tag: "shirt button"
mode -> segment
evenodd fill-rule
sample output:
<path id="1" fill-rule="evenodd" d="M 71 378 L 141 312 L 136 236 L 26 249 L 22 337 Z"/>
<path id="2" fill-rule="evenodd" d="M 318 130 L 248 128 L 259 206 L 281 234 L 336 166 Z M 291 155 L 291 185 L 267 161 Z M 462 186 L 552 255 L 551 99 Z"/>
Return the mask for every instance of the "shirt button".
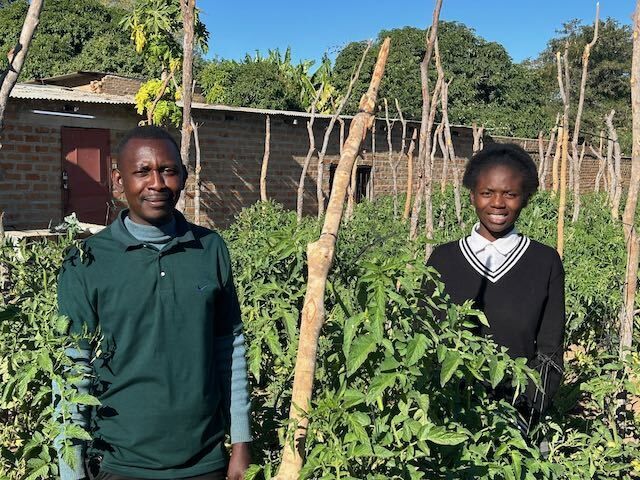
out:
<path id="1" fill-rule="evenodd" d="M 163 277 L 167 274 L 163 271 L 161 272 L 160 273 L 161 277 Z"/>

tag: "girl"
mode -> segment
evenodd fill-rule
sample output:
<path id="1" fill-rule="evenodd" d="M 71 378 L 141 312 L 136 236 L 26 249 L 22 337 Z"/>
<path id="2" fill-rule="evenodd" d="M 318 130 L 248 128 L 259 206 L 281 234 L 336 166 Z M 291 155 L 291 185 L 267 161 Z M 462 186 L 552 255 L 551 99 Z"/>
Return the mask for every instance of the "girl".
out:
<path id="1" fill-rule="evenodd" d="M 538 187 L 537 169 L 531 157 L 519 146 L 511 144 L 490 144 L 471 159 L 467 165 L 462 184 L 469 189 L 471 202 L 475 208 L 478 220 L 468 237 L 436 247 L 428 261 L 441 275 L 445 288 L 453 303 L 460 304 L 471 299 L 476 307 L 484 312 L 489 322 L 490 327 L 480 326 L 480 334 L 491 336 L 496 343 L 507 348 L 511 358 L 526 357 L 530 367 L 536 368 L 541 375 L 543 389 L 538 391 L 531 385 L 526 392 L 527 412 L 536 417 L 547 408 L 561 381 L 565 319 L 564 290 L 564 273 L 561 259 L 555 250 L 519 233 L 515 225 L 520 213 Z"/>

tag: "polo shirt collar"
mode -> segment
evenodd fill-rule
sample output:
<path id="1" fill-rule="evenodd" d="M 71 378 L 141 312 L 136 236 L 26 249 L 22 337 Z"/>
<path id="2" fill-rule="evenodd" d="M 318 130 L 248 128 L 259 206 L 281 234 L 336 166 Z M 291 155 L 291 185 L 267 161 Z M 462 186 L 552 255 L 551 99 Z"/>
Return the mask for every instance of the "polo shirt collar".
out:
<path id="1" fill-rule="evenodd" d="M 519 242 L 520 235 L 515 226 L 514 225 L 510 232 L 503 237 L 499 238 L 492 242 L 485 238 L 479 233 L 480 223 L 478 222 L 473 226 L 468 243 L 473 252 L 477 254 L 483 251 L 487 246 L 492 245 L 498 252 L 504 256 L 506 256 L 516 248 Z"/>
<path id="2" fill-rule="evenodd" d="M 131 248 L 142 246 L 144 242 L 135 238 L 128 230 L 124 223 L 124 219 L 129 214 L 129 209 L 125 209 L 120 213 L 116 219 L 110 226 L 111 232 L 114 239 L 121 244 L 125 252 Z M 173 246 L 179 243 L 195 242 L 195 237 L 190 227 L 190 225 L 182 214 L 174 209 L 174 216 L 176 220 L 176 236 L 167 244 L 163 250 L 167 251 Z"/>

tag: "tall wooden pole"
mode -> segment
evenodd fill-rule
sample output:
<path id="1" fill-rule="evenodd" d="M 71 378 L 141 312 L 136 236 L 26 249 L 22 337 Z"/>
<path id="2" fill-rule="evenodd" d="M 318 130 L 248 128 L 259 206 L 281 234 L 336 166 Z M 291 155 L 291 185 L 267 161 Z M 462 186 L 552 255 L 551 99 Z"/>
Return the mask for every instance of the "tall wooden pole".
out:
<path id="1" fill-rule="evenodd" d="M 597 2 L 594 26 L 594 33 L 591 42 L 585 45 L 582 60 L 582 73 L 578 105 L 574 125 L 574 130 L 572 140 L 573 176 L 573 201 L 574 199 L 572 218 L 572 222 L 576 222 L 579 216 L 580 204 L 580 173 L 581 161 L 579 160 L 578 145 L 581 121 L 583 110 L 590 53 L 598 38 L 599 22 L 599 3 Z"/>
<path id="2" fill-rule="evenodd" d="M 336 240 L 343 212 L 346 192 L 350 179 L 354 162 L 367 131 L 373 123 L 377 95 L 389 52 L 390 41 L 388 37 L 382 44 L 369 88 L 360 101 L 359 112 L 351 122 L 348 136 L 337 168 L 320 238 L 307 246 L 308 270 L 308 280 L 301 320 L 298 351 L 295 366 L 289 425 L 281 463 L 276 479 L 281 480 L 297 480 L 302 466 L 308 421 L 305 415 L 310 406 L 317 358 L 318 342 L 325 315 L 324 300 L 327 277 L 334 257 Z"/>
<path id="3" fill-rule="evenodd" d="M 333 130 L 334 126 L 351 95 L 352 90 L 359 77 L 363 65 L 372 43 L 368 43 L 364 51 L 359 64 L 352 76 L 350 82 L 344 95 L 331 118 L 324 134 L 322 147 L 318 154 L 318 160 L 316 186 L 316 193 L 318 206 L 318 210 L 317 214 L 319 218 L 325 213 L 325 195 L 323 187 L 324 179 L 324 160 L 328 146 L 330 136 Z"/>
<path id="4" fill-rule="evenodd" d="M 269 161 L 270 153 L 270 144 L 271 134 L 270 121 L 270 117 L 271 116 L 267 115 L 265 125 L 265 144 L 263 157 L 261 169 L 260 184 L 260 193 L 261 201 L 266 202 L 268 199 L 267 194 L 266 181 Z"/>
<path id="5" fill-rule="evenodd" d="M 182 164 L 187 168 L 189 164 L 189 157 L 192 129 L 191 108 L 193 93 L 193 58 L 195 31 L 195 0 L 181 0 L 180 5 L 183 21 L 183 29 L 184 31 L 183 44 L 182 78 L 182 94 L 183 110 L 180 151 Z M 177 210 L 184 211 L 186 202 L 184 192 L 177 205 Z M 167 83 L 171 75 L 166 78 Z M 157 96 L 158 101 L 162 96 Z"/>
<path id="6" fill-rule="evenodd" d="M 635 223 L 635 217 L 640 186 L 640 37 L 640 0 L 638 0 L 633 18 L 633 46 L 631 76 L 632 130 L 632 162 L 630 183 L 623 218 L 623 225 L 627 250 L 626 278 L 623 293 L 623 306 L 620 316 L 620 357 L 624 358 L 632 346 L 634 317 L 638 278 L 638 268 L 640 253 L 640 240 Z"/>
<path id="7" fill-rule="evenodd" d="M 426 188 L 427 176 L 426 168 L 428 156 L 430 151 L 431 129 L 433 122 L 429 125 L 429 120 L 432 108 L 431 97 L 429 94 L 429 87 L 428 70 L 437 39 L 437 34 L 442 0 L 437 0 L 433 10 L 432 22 L 427 39 L 426 46 L 426 51 L 420 66 L 422 105 L 422 112 L 419 141 L 418 162 L 419 174 L 418 172 L 419 182 L 418 191 L 415 197 L 414 203 L 411 215 L 410 228 L 410 239 L 413 240 L 417 237 L 419 216 L 421 211 L 424 194 Z M 435 91 L 439 91 L 439 86 L 436 86 Z"/>

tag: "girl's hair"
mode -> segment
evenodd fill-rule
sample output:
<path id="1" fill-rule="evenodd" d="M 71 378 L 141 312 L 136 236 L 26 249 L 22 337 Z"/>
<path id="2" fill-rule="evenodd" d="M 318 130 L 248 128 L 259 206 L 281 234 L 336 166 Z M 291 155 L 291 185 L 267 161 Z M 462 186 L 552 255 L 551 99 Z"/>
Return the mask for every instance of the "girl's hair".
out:
<path id="1" fill-rule="evenodd" d="M 473 156 L 466 166 L 463 178 L 463 185 L 471 191 L 475 188 L 479 174 L 489 168 L 499 165 L 503 165 L 511 168 L 521 174 L 523 179 L 523 193 L 525 198 L 525 202 L 536 192 L 539 185 L 537 168 L 534 162 L 528 153 L 518 145 L 509 143 L 493 143 L 488 145 L 479 152 Z"/>

